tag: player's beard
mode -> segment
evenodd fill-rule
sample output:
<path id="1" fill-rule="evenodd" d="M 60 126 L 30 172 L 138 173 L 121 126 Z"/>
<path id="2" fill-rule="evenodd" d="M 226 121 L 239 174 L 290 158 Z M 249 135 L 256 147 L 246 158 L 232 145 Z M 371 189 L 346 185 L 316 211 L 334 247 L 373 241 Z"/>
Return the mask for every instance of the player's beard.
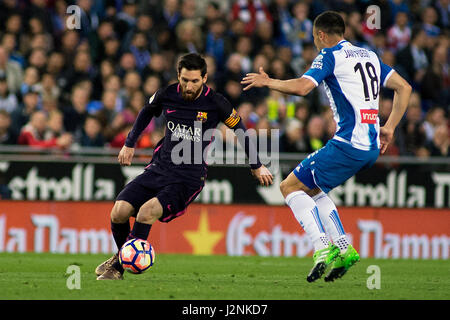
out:
<path id="1" fill-rule="evenodd" d="M 195 91 L 186 91 L 182 88 L 181 92 L 182 94 L 182 98 L 187 101 L 191 101 L 195 100 L 196 97 L 199 96 L 199 95 L 201 91 L 203 86 L 200 86 L 198 90 L 194 92 Z"/>

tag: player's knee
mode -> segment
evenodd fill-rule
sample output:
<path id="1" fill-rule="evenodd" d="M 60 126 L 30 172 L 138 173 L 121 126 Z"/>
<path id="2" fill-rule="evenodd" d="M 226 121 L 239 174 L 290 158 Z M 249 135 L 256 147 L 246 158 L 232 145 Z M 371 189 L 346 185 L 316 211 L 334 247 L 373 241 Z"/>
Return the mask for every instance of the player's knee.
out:
<path id="1" fill-rule="evenodd" d="M 138 213 L 137 217 L 137 221 L 145 223 L 152 224 L 162 216 L 163 211 L 162 207 L 157 198 L 152 198 L 152 199 L 148 201 L 143 205 L 141 207 Z"/>
<path id="2" fill-rule="evenodd" d="M 280 186 L 280 190 L 284 198 L 286 198 L 289 194 L 293 192 L 300 191 L 308 192 L 308 188 L 301 183 L 297 182 L 296 183 L 292 183 L 292 179 L 290 182 L 288 178 L 287 178 L 281 182 L 279 188 Z"/>
<path id="3" fill-rule="evenodd" d="M 116 201 L 113 208 L 111 212 L 111 221 L 114 223 L 123 223 L 127 221 L 133 215 L 134 211 L 134 210 L 133 206 L 129 203 L 125 201 Z"/>
<path id="4" fill-rule="evenodd" d="M 286 197 L 290 192 L 290 189 L 289 184 L 286 180 L 284 180 L 280 183 L 279 187 L 282 194 L 285 199 Z"/>

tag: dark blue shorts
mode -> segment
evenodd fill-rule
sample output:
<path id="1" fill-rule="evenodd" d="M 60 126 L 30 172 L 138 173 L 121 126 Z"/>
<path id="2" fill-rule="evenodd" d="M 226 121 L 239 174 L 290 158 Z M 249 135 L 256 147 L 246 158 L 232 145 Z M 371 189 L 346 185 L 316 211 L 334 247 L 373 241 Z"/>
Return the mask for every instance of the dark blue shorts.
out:
<path id="1" fill-rule="evenodd" d="M 203 188 L 204 184 L 194 185 L 190 182 L 172 181 L 166 176 L 148 169 L 127 184 L 123 190 L 119 194 L 116 199 L 125 201 L 131 204 L 135 210 L 134 216 L 136 216 L 141 206 L 149 200 L 155 197 L 158 199 L 163 208 L 163 213 L 159 220 L 162 222 L 168 222 L 184 214 L 189 204 L 196 198 Z"/>

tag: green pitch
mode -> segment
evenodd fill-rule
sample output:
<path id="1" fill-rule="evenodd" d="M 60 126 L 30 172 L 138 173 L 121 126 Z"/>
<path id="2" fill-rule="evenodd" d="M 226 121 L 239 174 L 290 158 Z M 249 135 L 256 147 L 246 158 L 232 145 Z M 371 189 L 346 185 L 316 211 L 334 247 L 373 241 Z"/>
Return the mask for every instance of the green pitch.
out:
<path id="1" fill-rule="evenodd" d="M 307 283 L 306 277 L 312 265 L 312 258 L 281 258 L 210 256 L 173 255 L 161 254 L 157 255 L 155 265 L 144 274 L 136 275 L 125 273 L 125 281 L 97 281 L 94 272 L 95 266 L 110 256 L 106 255 L 33 254 L 35 253 L 19 254 L 0 253 L 0 299 L 94 299 L 107 300 L 111 299 L 168 300 L 172 299 L 203 300 L 239 300 L 243 299 L 258 300 L 348 299 L 450 299 L 450 262 L 445 260 L 387 260 L 363 259 L 352 268 L 345 277 L 332 283 L 325 283 L 322 278 L 313 283 Z M 380 289 L 367 289 L 367 281 L 374 273 L 366 273 L 370 264 L 380 267 Z M 68 289 L 67 282 L 74 284 L 73 275 L 65 273 L 70 265 L 80 266 L 80 289 Z"/>

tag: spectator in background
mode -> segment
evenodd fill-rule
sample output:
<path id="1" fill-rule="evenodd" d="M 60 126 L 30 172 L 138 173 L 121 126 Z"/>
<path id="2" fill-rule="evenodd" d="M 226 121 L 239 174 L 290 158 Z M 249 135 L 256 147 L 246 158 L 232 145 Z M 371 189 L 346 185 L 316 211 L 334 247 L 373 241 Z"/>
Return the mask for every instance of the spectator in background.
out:
<path id="1" fill-rule="evenodd" d="M 448 0 L 437 0 L 434 5 L 435 5 L 439 19 L 438 20 L 438 25 L 442 28 L 448 28 L 450 25 L 450 4 Z"/>
<path id="2" fill-rule="evenodd" d="M 104 53 L 103 60 L 108 59 L 114 62 L 115 63 L 119 63 L 120 57 L 121 59 L 120 50 L 120 42 L 118 38 L 114 36 L 112 36 L 107 38 L 104 42 Z"/>
<path id="3" fill-rule="evenodd" d="M 103 147 L 105 142 L 102 133 L 102 128 L 101 123 L 98 118 L 92 115 L 88 115 L 85 120 L 82 128 L 77 131 L 76 140 L 79 145 L 83 147 Z"/>
<path id="4" fill-rule="evenodd" d="M 151 57 L 150 54 L 149 50 L 147 49 L 148 45 L 148 41 L 146 36 L 143 32 L 138 32 L 134 34 L 130 48 L 131 53 L 133 54 L 136 62 L 136 67 L 139 72 L 141 72 L 149 62 Z"/>
<path id="5" fill-rule="evenodd" d="M 78 51 L 73 62 L 73 65 L 66 75 L 67 84 L 65 90 L 71 90 L 72 86 L 81 81 L 86 79 L 90 79 L 91 77 L 95 77 L 95 76 L 89 52 L 83 51 Z"/>
<path id="6" fill-rule="evenodd" d="M 9 53 L 4 47 L 0 46 L 0 71 L 5 72 L 9 91 L 16 94 L 19 90 L 23 80 L 23 72 L 21 66 L 17 62 L 9 60 Z"/>
<path id="7" fill-rule="evenodd" d="M 302 123 L 303 127 L 305 126 L 310 116 L 309 105 L 307 101 L 303 99 L 300 99 L 302 100 L 296 102 L 295 105 L 295 118 L 299 120 Z"/>
<path id="8" fill-rule="evenodd" d="M 17 140 L 18 136 L 17 135 L 11 127 L 11 119 L 10 115 L 6 110 L 2 109 L 0 109 L 0 144 L 3 145 L 12 145 L 17 144 Z"/>
<path id="9" fill-rule="evenodd" d="M 143 93 L 145 97 L 146 100 L 150 99 L 156 92 L 160 87 L 161 89 L 161 81 L 159 77 L 155 75 L 151 75 L 146 78 L 144 83 L 143 86 Z M 209 68 L 208 70 L 208 79 L 209 77 Z"/>
<path id="10" fill-rule="evenodd" d="M 16 35 L 12 33 L 4 33 L 2 37 L 1 46 L 3 46 L 6 50 L 10 54 L 9 59 L 18 63 L 23 68 L 25 65 L 26 61 L 23 55 L 17 49 L 18 45 L 17 42 Z"/>
<path id="11" fill-rule="evenodd" d="M 416 92 L 412 92 L 408 106 L 406 116 L 399 125 L 398 132 L 399 149 L 401 155 L 416 155 L 420 152 L 421 148 L 424 148 L 426 141 L 426 135 L 425 130 L 423 125 L 422 114 L 422 110 L 420 104 L 420 95 Z"/>
<path id="12" fill-rule="evenodd" d="M 6 74 L 2 71 L 0 71 L 0 110 L 4 110 L 8 113 L 12 113 L 14 111 L 18 108 L 18 100 L 15 94 L 9 92 L 6 76 Z"/>
<path id="13" fill-rule="evenodd" d="M 425 51 L 426 41 L 427 37 L 425 31 L 419 27 L 415 27 L 412 32 L 411 41 L 407 46 L 398 52 L 396 56 L 397 66 L 401 68 L 401 70 L 397 70 L 404 78 L 414 86 L 412 87 L 417 87 L 417 83 L 421 82 L 429 63 L 428 58 Z"/>
<path id="14" fill-rule="evenodd" d="M 101 95 L 106 91 L 111 90 L 117 92 L 116 103 L 116 111 L 120 111 L 123 110 L 125 103 L 126 105 L 127 99 L 126 92 L 122 87 L 122 83 L 120 78 L 116 74 L 112 74 L 105 79 L 103 83 L 103 89 L 100 93 Z M 101 100 L 101 96 L 96 99 Z"/>
<path id="15" fill-rule="evenodd" d="M 195 53 L 199 53 L 203 51 L 203 41 L 200 26 L 192 19 L 188 19 L 180 21 L 176 28 L 176 37 L 177 35 L 176 49 L 178 52 Z"/>
<path id="16" fill-rule="evenodd" d="M 63 75 L 65 66 L 65 60 L 64 55 L 60 52 L 52 52 L 49 57 L 47 61 L 47 63 L 46 72 L 52 75 L 60 88 L 61 90 L 65 85 L 65 80 Z"/>
<path id="17" fill-rule="evenodd" d="M 236 52 L 241 55 L 241 68 L 242 72 L 246 73 L 251 72 L 252 68 L 252 60 L 250 56 L 253 49 L 252 45 L 251 38 L 247 36 L 242 36 L 237 39 L 237 42 L 235 48 L 235 52 Z"/>
<path id="18" fill-rule="evenodd" d="M 39 93 L 32 89 L 25 94 L 23 98 L 22 106 L 18 108 L 11 113 L 12 125 L 13 130 L 18 134 L 19 134 L 22 128 L 25 124 L 29 122 L 31 114 L 37 110 L 39 101 Z"/>
<path id="19" fill-rule="evenodd" d="M 271 15 L 264 1 L 260 0 L 238 0 L 232 5 L 231 14 L 231 20 L 241 20 L 245 25 L 245 34 L 251 35 L 255 31 L 257 24 L 263 22 L 268 21 L 272 21 Z"/>
<path id="20" fill-rule="evenodd" d="M 395 25 L 388 29 L 387 36 L 387 43 L 389 48 L 395 52 L 396 52 L 406 47 L 409 43 L 411 39 L 411 29 L 408 25 L 408 17 L 406 12 L 397 12 L 395 19 Z"/>
<path id="21" fill-rule="evenodd" d="M 115 29 L 120 40 L 124 40 L 129 32 L 135 27 L 137 20 L 137 0 L 123 0 L 122 2 L 123 6 L 121 11 L 116 14 L 116 18 Z"/>
<path id="22" fill-rule="evenodd" d="M 144 78 L 146 78 L 151 75 L 155 75 L 159 77 L 162 84 L 164 86 L 167 84 L 168 78 L 165 72 L 167 62 L 166 61 L 165 57 L 160 53 L 153 53 L 150 61 L 149 65 L 146 66 L 142 72 L 143 79 Z"/>
<path id="23" fill-rule="evenodd" d="M 54 147 L 67 148 L 72 142 L 72 136 L 69 134 L 64 134 L 57 138 L 53 135 L 52 131 L 47 128 L 47 117 L 45 113 L 41 111 L 34 111 L 30 117 L 29 123 L 23 127 L 19 136 L 18 141 L 19 144 L 37 147 L 51 148 Z"/>
<path id="24" fill-rule="evenodd" d="M 450 69 L 448 59 L 448 47 L 444 45 L 440 45 L 434 49 L 431 63 L 426 70 L 421 83 L 421 96 L 424 101 L 426 110 L 431 104 L 438 104 L 443 106 L 450 105 L 450 97 L 449 93 L 450 79 Z"/>
<path id="25" fill-rule="evenodd" d="M 309 43 L 313 41 L 312 28 L 312 21 L 308 19 L 309 7 L 307 3 L 301 1 L 296 3 L 295 3 L 292 9 L 293 14 L 293 18 L 285 22 L 283 26 L 286 36 L 291 48 L 294 57 L 300 57 L 302 53 L 303 49 L 305 43 Z"/>
<path id="26" fill-rule="evenodd" d="M 273 26 L 271 22 L 272 21 L 261 21 L 256 25 L 256 29 L 254 34 L 253 37 L 253 44 L 255 48 L 263 48 L 263 51 L 265 46 L 270 46 L 272 47 L 274 52 L 275 52 L 273 41 Z M 273 55 L 268 55 L 269 59 L 273 58 L 275 56 Z"/>
<path id="27" fill-rule="evenodd" d="M 429 38 L 433 39 L 437 39 L 437 38 L 441 32 L 440 28 L 437 25 L 438 20 L 438 16 L 436 11 L 435 8 L 431 7 L 427 7 L 423 10 L 421 18 L 422 18 L 422 26 L 426 33 Z"/>
<path id="28" fill-rule="evenodd" d="M 133 72 L 128 72 L 125 76 L 123 82 L 123 87 L 121 91 L 121 94 L 124 99 L 125 105 L 128 104 L 130 99 L 134 92 L 138 91 L 141 89 L 142 81 L 140 75 L 136 72 L 131 71 Z M 121 111 L 121 109 L 119 110 L 115 109 L 118 111 Z"/>
<path id="29" fill-rule="evenodd" d="M 349 38 L 348 40 L 350 41 L 354 44 L 358 46 L 365 47 L 367 46 L 364 35 L 362 20 L 362 17 L 358 10 L 353 10 L 348 13 L 347 22 L 346 20 L 347 25 L 346 30 L 352 30 L 352 32 L 354 40 L 352 42 Z"/>
<path id="30" fill-rule="evenodd" d="M 242 121 L 246 127 L 247 128 L 255 128 L 256 124 L 259 119 L 258 118 L 256 122 L 251 121 L 251 115 L 253 111 L 254 107 L 254 105 L 250 102 L 243 102 L 238 106 L 237 111 Z"/>
<path id="31" fill-rule="evenodd" d="M 205 60 L 207 67 L 208 75 L 206 85 L 217 91 L 217 84 L 220 80 L 220 76 L 217 71 L 217 65 L 215 60 L 213 56 L 207 55 L 202 56 Z"/>
<path id="32" fill-rule="evenodd" d="M 432 141 L 435 134 L 436 129 L 440 126 L 446 124 L 447 120 L 445 116 L 445 111 L 443 108 L 439 107 L 433 107 L 426 113 L 425 120 L 423 124 L 426 136 L 427 143 Z"/>
<path id="33" fill-rule="evenodd" d="M 124 52 L 121 57 L 119 67 L 117 71 L 117 75 L 122 78 L 129 72 L 133 72 L 138 71 L 137 69 L 136 60 L 134 56 L 131 52 Z"/>
<path id="34" fill-rule="evenodd" d="M 373 37 L 371 42 L 372 46 L 371 50 L 373 50 L 377 55 L 381 57 L 387 49 L 387 43 L 386 34 L 381 30 L 379 30 L 379 31 L 375 33 Z"/>
<path id="35" fill-rule="evenodd" d="M 286 125 L 285 129 L 280 138 L 280 152 L 293 152 L 306 153 L 308 149 L 307 143 L 304 136 L 303 129 L 303 124 L 297 119 L 289 119 Z"/>
<path id="36" fill-rule="evenodd" d="M 399 12 L 404 12 L 407 14 L 409 14 L 409 10 L 408 5 L 405 0 L 388 0 L 391 14 L 391 17 L 395 18 Z M 391 23 L 395 22 L 396 21 L 391 21 Z"/>
<path id="37" fill-rule="evenodd" d="M 381 128 L 385 124 L 392 110 L 392 107 L 393 103 L 392 99 L 382 97 L 380 99 L 379 108 L 379 112 L 378 114 Z"/>
<path id="38" fill-rule="evenodd" d="M 46 50 L 42 49 L 44 48 L 39 48 L 32 49 L 32 50 L 28 59 L 29 65 L 30 66 L 37 68 L 40 74 L 44 72 L 48 59 Z"/>
<path id="39" fill-rule="evenodd" d="M 268 2 L 268 8 L 271 15 L 273 19 L 274 33 L 276 44 L 278 46 L 285 46 L 289 45 L 286 35 L 284 27 L 286 27 L 290 22 L 292 18 L 291 11 L 291 5 L 289 0 L 276 0 Z"/>
<path id="40" fill-rule="evenodd" d="M 307 143 L 307 153 L 311 153 L 318 150 L 324 146 L 326 142 L 325 129 L 325 123 L 321 116 L 317 115 L 311 117 L 307 124 L 306 145 Z"/>
<path id="41" fill-rule="evenodd" d="M 72 89 L 72 93 L 70 99 L 70 103 L 62 108 L 63 113 L 64 117 L 64 127 L 66 131 L 73 133 L 80 129 L 84 122 L 88 114 L 87 110 L 87 106 L 89 101 L 89 94 L 83 87 L 79 85 L 75 85 Z"/>
<path id="42" fill-rule="evenodd" d="M 47 111 L 48 116 L 47 125 L 48 130 L 52 133 L 53 137 L 57 138 L 62 136 L 67 133 L 64 131 L 63 113 L 57 109 L 55 109 L 48 112 Z"/>
<path id="43" fill-rule="evenodd" d="M 89 37 L 91 33 L 98 28 L 99 22 L 99 17 L 96 12 L 92 8 L 94 0 L 77 0 L 77 4 L 81 10 L 80 21 L 81 26 L 80 31 L 83 38 Z"/>
<path id="44" fill-rule="evenodd" d="M 124 122 L 128 124 L 134 124 L 135 121 L 138 114 L 145 104 L 146 100 L 144 94 L 140 91 L 134 91 L 131 96 L 129 103 L 126 107 L 121 113 Z M 152 121 L 143 132 L 148 132 L 152 130 L 153 125 L 153 121 Z"/>
<path id="45" fill-rule="evenodd" d="M 124 123 L 123 118 L 120 113 L 116 112 L 116 102 L 117 92 L 112 90 L 105 90 L 103 94 L 101 102 L 101 107 L 96 111 L 90 111 L 90 113 L 98 117 L 102 125 L 103 129 L 103 135 L 108 143 L 121 129 Z"/>
<path id="46" fill-rule="evenodd" d="M 36 85 L 39 83 L 40 79 L 39 70 L 35 67 L 31 66 L 27 68 L 26 68 L 24 73 L 23 82 L 21 85 L 19 93 L 21 97 L 22 96 L 27 92 L 29 91 L 32 86 L 37 87 Z"/>
<path id="47" fill-rule="evenodd" d="M 217 18 L 209 23 L 205 41 L 205 53 L 215 58 L 216 63 L 218 68 L 218 72 L 222 73 L 224 70 L 223 66 L 225 65 L 226 57 L 231 51 L 231 45 L 229 42 L 229 38 L 226 34 L 227 27 L 227 23 L 225 19 L 221 18 Z"/>
<path id="48" fill-rule="evenodd" d="M 210 27 L 211 23 L 217 19 L 222 18 L 223 18 L 223 14 L 219 5 L 217 1 L 208 1 L 206 4 L 206 9 L 205 7 L 204 12 L 202 26 L 202 31 L 205 35 L 207 33 Z"/>
<path id="49" fill-rule="evenodd" d="M 174 32 L 176 26 L 181 19 L 180 9 L 180 5 L 178 0 L 164 0 L 163 4 L 162 13 L 155 16 L 159 18 L 156 22 L 159 30 L 163 30 L 165 29 Z"/>
<path id="50" fill-rule="evenodd" d="M 450 157 L 450 140 L 449 129 L 446 124 L 440 124 L 436 129 L 432 141 L 428 144 L 428 148 L 431 156 L 441 156 Z"/>
<path id="51" fill-rule="evenodd" d="M 259 120 L 263 118 L 267 118 L 268 110 L 268 106 L 265 100 L 261 100 L 257 101 L 253 109 L 254 111 L 250 114 L 249 121 L 249 127 L 255 127 Z"/>
<path id="52" fill-rule="evenodd" d="M 50 73 L 46 73 L 42 75 L 41 88 L 41 92 L 43 100 L 47 99 L 58 100 L 60 96 L 61 92 L 60 88 L 56 85 L 55 78 Z"/>

